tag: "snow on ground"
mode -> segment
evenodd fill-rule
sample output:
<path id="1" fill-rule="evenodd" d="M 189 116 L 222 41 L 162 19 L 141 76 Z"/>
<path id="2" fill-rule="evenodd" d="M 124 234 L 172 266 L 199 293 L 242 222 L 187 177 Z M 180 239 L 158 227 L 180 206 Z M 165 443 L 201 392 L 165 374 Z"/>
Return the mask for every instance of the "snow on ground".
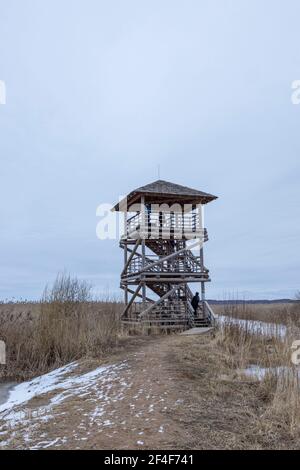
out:
<path id="1" fill-rule="evenodd" d="M 78 427 L 78 432 L 74 429 L 75 440 L 81 431 L 86 429 L 86 421 L 91 425 L 109 426 L 112 424 L 110 420 L 104 417 L 106 406 L 112 401 L 122 400 L 124 397 L 123 393 L 130 385 L 121 380 L 119 374 L 127 366 L 125 361 L 118 364 L 99 367 L 87 373 L 76 375 L 77 363 L 72 363 L 29 381 L 20 384 L 14 387 L 9 396 L 7 401 L 0 406 L 0 447 L 9 446 L 10 442 L 17 437 L 22 439 L 31 449 L 46 448 L 52 446 L 58 446 L 66 442 L 66 437 L 57 437 L 55 441 L 47 439 L 47 435 L 41 435 L 42 440 L 33 446 L 29 445 L 33 441 L 32 435 L 37 432 L 41 424 L 53 420 L 54 415 L 58 418 L 59 414 L 53 409 L 65 400 L 71 398 L 81 398 L 92 403 L 93 409 Z M 48 402 L 44 407 L 31 408 L 27 402 L 35 398 L 44 396 L 51 392 Z M 117 395 L 111 394 L 111 388 L 116 381 L 118 385 Z M 85 436 L 79 439 L 86 439 Z"/>
<path id="2" fill-rule="evenodd" d="M 222 315 L 214 315 L 221 326 L 225 324 L 234 324 L 251 333 L 264 336 L 271 337 L 285 338 L 289 330 L 285 325 L 252 320 L 247 320 L 229 317 Z M 269 373 L 275 374 L 278 377 L 283 377 L 287 376 L 296 371 L 292 367 L 283 366 L 275 367 L 264 367 L 254 364 L 241 371 L 244 374 L 249 377 L 261 380 Z M 300 370 L 297 370 L 296 373 L 300 380 Z"/>
<path id="3" fill-rule="evenodd" d="M 270 337 L 274 336 L 277 337 L 285 337 L 287 333 L 287 329 L 285 325 L 264 322 L 260 321 L 252 320 L 247 320 L 235 318 L 230 317 L 222 315 L 215 315 L 215 316 L 220 325 L 227 324 L 232 324 L 237 325 L 253 334 L 257 334 Z"/>
<path id="4" fill-rule="evenodd" d="M 300 378 L 300 370 L 293 369 L 290 367 L 285 366 L 271 367 L 260 367 L 262 366 L 252 364 L 248 367 L 247 368 L 242 370 L 243 374 L 244 374 L 249 377 L 253 378 L 257 378 L 259 380 L 263 380 L 265 376 L 269 373 L 271 373 L 279 377 L 284 377 L 296 371 L 296 375 L 298 374 L 299 380 Z"/>
<path id="5" fill-rule="evenodd" d="M 109 380 L 116 372 L 122 368 L 122 364 L 118 366 L 112 365 L 100 367 L 82 375 L 76 376 L 65 376 L 76 368 L 79 364 L 73 363 L 36 378 L 29 382 L 24 382 L 18 385 L 11 391 L 7 402 L 0 406 L 0 418 L 7 420 L 11 420 L 14 415 L 14 408 L 27 402 L 33 398 L 57 390 L 63 390 L 50 399 L 50 405 L 58 404 L 70 396 L 75 395 L 83 396 L 84 392 L 88 391 L 93 384 L 101 377 L 103 382 Z"/>
<path id="6" fill-rule="evenodd" d="M 54 390 L 58 388 L 65 388 L 67 384 L 67 381 L 63 381 L 62 377 L 66 374 L 71 372 L 79 365 L 75 363 L 70 364 L 55 370 L 49 373 L 38 377 L 29 382 L 24 382 L 14 387 L 10 393 L 7 401 L 0 406 L 0 417 L 3 417 L 3 413 L 11 409 L 28 401 L 34 397 Z"/>
<path id="7" fill-rule="evenodd" d="M 7 400 L 0 405 L 0 448 L 19 448 L 38 449 L 52 447 L 59 447 L 72 441 L 72 445 L 75 449 L 78 442 L 88 440 L 95 425 L 100 432 L 108 430 L 109 434 L 115 434 L 121 428 L 127 432 L 126 421 L 122 415 L 118 416 L 115 407 L 121 401 L 130 398 L 128 405 L 129 413 L 135 417 L 140 422 L 148 423 L 155 420 L 153 417 L 158 407 L 162 406 L 162 413 L 168 409 L 163 404 L 166 397 L 161 395 L 153 394 L 152 389 L 151 376 L 143 388 L 139 386 L 132 394 L 134 372 L 125 360 L 117 364 L 102 366 L 85 373 L 76 373 L 79 363 L 72 363 L 29 381 L 17 385 L 11 390 Z M 221 325 L 227 323 L 236 324 L 251 332 L 267 336 L 275 336 L 284 337 L 288 329 L 283 325 L 277 325 L 258 321 L 235 319 L 220 315 L 216 315 L 217 320 Z M 57 422 L 63 423 L 67 416 L 65 409 L 62 405 L 64 401 L 73 398 L 72 411 L 79 418 L 71 431 L 71 435 L 65 436 L 63 429 L 53 434 Z M 262 379 L 268 370 L 254 365 L 241 372 L 249 376 Z M 144 436 L 143 429 L 133 427 L 131 433 L 136 429 L 137 436 Z M 157 426 L 157 433 L 161 434 L 165 432 L 165 424 Z M 144 353 L 134 355 L 137 361 L 143 357 Z M 144 445 L 145 441 L 140 439 L 135 442 L 140 446 Z M 178 399 L 173 406 L 179 406 L 183 400 Z M 143 405 L 139 404 L 142 397 Z M 49 421 L 50 425 L 46 426 Z"/>
<path id="8" fill-rule="evenodd" d="M 267 373 L 271 372 L 278 373 L 284 372 L 287 368 L 285 367 L 270 368 L 262 367 L 258 365 L 250 365 L 250 366 L 243 370 L 242 372 L 247 376 L 252 378 L 256 378 L 260 380 L 261 380 L 265 377 Z"/>

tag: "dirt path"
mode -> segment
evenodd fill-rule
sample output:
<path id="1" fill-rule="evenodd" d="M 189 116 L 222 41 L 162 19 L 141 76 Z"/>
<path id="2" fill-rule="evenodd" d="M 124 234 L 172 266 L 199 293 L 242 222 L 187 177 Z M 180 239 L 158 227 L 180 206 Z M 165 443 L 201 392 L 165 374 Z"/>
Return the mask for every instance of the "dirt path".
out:
<path id="1" fill-rule="evenodd" d="M 26 388 L 27 397 L 39 386 L 42 393 L 38 393 L 27 402 L 16 406 L 8 412 L 0 414 L 0 448 L 23 448 L 37 449 L 41 448 L 74 449 L 168 449 L 265 448 L 263 435 L 257 440 L 255 428 L 260 411 L 255 392 L 256 384 L 243 381 L 224 375 L 222 357 L 215 352 L 211 334 L 200 336 L 167 336 L 133 340 L 128 349 L 112 357 L 107 364 L 91 361 L 74 364 L 67 370 L 62 370 L 52 383 L 48 376 L 42 384 L 33 382 Z"/>
<path id="2" fill-rule="evenodd" d="M 83 390 L 75 386 L 68 390 L 69 394 L 62 402 L 58 397 L 59 385 L 57 390 L 33 398 L 25 405 L 18 407 L 0 433 L 2 440 L 2 447 L 35 448 L 90 448 L 107 449 L 114 448 L 121 449 L 170 447 L 177 445 L 179 428 L 174 428 L 171 416 L 181 404 L 183 399 L 178 389 L 176 378 L 167 357 L 169 346 L 176 338 L 170 336 L 147 340 L 128 354 L 124 353 L 113 358 L 113 365 L 103 372 Z M 81 363 L 70 375 L 86 372 L 87 364 Z"/>

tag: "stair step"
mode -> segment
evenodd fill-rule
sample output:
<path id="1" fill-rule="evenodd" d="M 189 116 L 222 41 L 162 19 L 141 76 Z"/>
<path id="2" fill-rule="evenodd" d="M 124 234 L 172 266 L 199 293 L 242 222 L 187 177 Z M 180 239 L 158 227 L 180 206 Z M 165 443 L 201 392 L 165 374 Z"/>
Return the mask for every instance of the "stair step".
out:
<path id="1" fill-rule="evenodd" d="M 211 326 L 211 321 L 208 319 L 197 319 L 197 318 L 193 320 L 193 325 L 196 326 L 202 327 Z"/>

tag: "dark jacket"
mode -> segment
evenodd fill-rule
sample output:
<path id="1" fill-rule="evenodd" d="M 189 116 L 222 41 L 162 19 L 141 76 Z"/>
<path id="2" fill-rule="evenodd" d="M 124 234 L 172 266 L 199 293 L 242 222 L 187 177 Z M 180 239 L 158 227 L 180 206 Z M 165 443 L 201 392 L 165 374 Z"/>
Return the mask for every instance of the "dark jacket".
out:
<path id="1" fill-rule="evenodd" d="M 199 304 L 200 299 L 199 296 L 200 295 L 194 295 L 194 296 L 191 302 L 192 306 L 194 309 L 195 310 L 196 310 Z"/>

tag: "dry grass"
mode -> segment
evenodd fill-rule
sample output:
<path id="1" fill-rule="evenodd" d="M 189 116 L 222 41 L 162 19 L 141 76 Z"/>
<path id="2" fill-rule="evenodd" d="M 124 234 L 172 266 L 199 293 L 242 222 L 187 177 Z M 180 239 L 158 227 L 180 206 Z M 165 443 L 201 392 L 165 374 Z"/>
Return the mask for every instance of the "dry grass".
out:
<path id="1" fill-rule="evenodd" d="M 257 334 L 255 330 L 251 330 L 251 322 L 246 328 L 227 322 L 221 327 L 217 333 L 215 341 L 217 345 L 223 352 L 224 362 L 232 373 L 237 372 L 243 376 L 243 370 L 253 364 L 263 368 L 267 368 L 267 374 L 259 381 L 256 393 L 258 399 L 264 403 L 264 409 L 256 419 L 256 432 L 268 439 L 272 436 L 285 434 L 290 439 L 300 439 L 300 397 L 299 368 L 291 362 L 291 345 L 295 339 L 299 339 L 298 318 L 296 317 L 296 325 L 293 321 L 293 316 L 290 316 L 289 325 L 286 336 L 276 335 L 269 337 Z"/>
<path id="2" fill-rule="evenodd" d="M 229 367 L 242 369 L 251 364 L 256 364 L 262 367 L 278 367 L 290 364 L 290 338 L 281 336 L 276 326 L 270 329 L 270 334 L 266 335 L 257 333 L 257 329 L 250 320 L 242 325 L 233 323 L 228 319 L 218 330 L 216 337 L 216 342 L 222 349 L 224 358 Z"/>
<path id="3" fill-rule="evenodd" d="M 217 314 L 221 314 L 230 317 L 251 320 L 256 320 L 260 321 L 286 325 L 297 322 L 300 326 L 300 302 L 282 303 L 253 304 L 245 302 L 233 301 L 222 304 L 217 304 L 212 307 Z"/>
<path id="4" fill-rule="evenodd" d="M 7 352 L 7 365 L 0 368 L 0 374 L 4 377 L 16 379 L 25 379 L 45 372 L 82 357 L 98 357 L 107 353 L 116 347 L 119 335 L 119 316 L 122 304 L 115 302 L 94 302 L 91 297 L 90 288 L 86 283 L 60 274 L 51 289 L 46 289 L 41 302 L 35 304 L 25 303 L 12 303 L 0 305 L 0 338 L 6 342 Z"/>
<path id="5" fill-rule="evenodd" d="M 300 414 L 298 369 L 291 364 L 291 343 L 297 338 L 297 330 L 288 330 L 288 335 L 263 336 L 250 323 L 245 326 L 234 324 L 229 320 L 211 334 L 196 336 L 181 336 L 177 335 L 144 337 L 130 337 L 122 351 L 115 348 L 113 340 L 109 345 L 95 343 L 84 335 L 80 355 L 101 355 L 110 350 L 109 359 L 114 363 L 126 359 L 134 385 L 124 400 L 112 405 L 118 409 L 117 415 L 123 420 L 125 414 L 131 422 L 129 430 L 124 431 L 119 421 L 115 422 L 114 444 L 128 448 L 129 434 L 136 440 L 137 429 L 145 424 L 136 413 L 149 408 L 149 403 L 142 393 L 138 407 L 131 411 L 132 398 L 145 386 L 152 388 L 151 397 L 156 400 L 161 397 L 154 409 L 158 410 L 157 421 L 146 424 L 146 428 L 141 428 L 150 447 L 180 449 L 296 449 L 300 447 Z M 90 311 L 106 313 L 108 304 L 96 304 L 92 302 L 58 305 L 51 298 L 43 304 L 45 317 L 42 321 L 48 337 L 52 331 L 57 331 L 57 319 L 61 317 L 70 319 L 69 328 L 73 321 L 78 327 L 78 320 L 86 310 L 81 310 L 83 304 Z M 56 339 L 52 337 L 51 346 L 47 343 L 43 357 L 49 357 L 51 365 L 73 355 L 73 343 L 71 338 L 62 336 L 61 341 L 67 346 L 61 351 L 56 348 Z M 253 364 L 270 369 L 262 380 L 244 375 L 244 369 Z M 111 437 L 102 433 L 91 436 L 94 448 L 106 448 L 111 445 Z M 66 419 L 64 434 L 73 430 L 74 403 L 65 403 Z M 167 424 L 168 433 L 159 436 L 157 423 Z M 84 446 L 91 446 L 90 439 L 82 441 Z M 84 326 L 79 329 L 81 333 L 91 330 Z M 98 319 L 94 319 L 91 324 L 99 320 L 99 327 L 102 323 L 101 314 Z M 115 327 L 112 334 L 108 332 L 108 337 L 115 338 Z M 80 405 L 81 411 L 86 405 L 84 400 Z M 112 304 L 112 312 L 119 306 Z M 40 310 L 37 317 L 41 320 Z M 51 428 L 54 434 L 57 428 Z M 75 330 L 70 329 L 73 336 Z M 95 336 L 99 337 L 100 331 Z"/>
<path id="6" fill-rule="evenodd" d="M 183 396 L 187 402 L 181 410 L 181 415 L 178 419 L 186 425 L 185 432 L 188 438 L 183 440 L 186 447 L 196 449 L 298 449 L 300 445 L 300 405 L 299 401 L 300 387 L 298 376 L 300 370 L 291 363 L 291 344 L 293 337 L 281 337 L 269 338 L 258 334 L 250 326 L 245 330 L 239 326 L 228 322 L 214 332 L 213 336 L 202 335 L 196 339 L 192 336 L 176 342 L 170 355 L 170 360 L 177 369 Z M 270 370 L 263 378 L 249 377 L 243 370 L 254 364 Z"/>
<path id="7" fill-rule="evenodd" d="M 255 449 L 282 448 L 300 448 L 300 437 L 299 368 L 291 364 L 291 346 L 294 340 L 299 339 L 299 302 L 289 305 L 246 305 L 234 304 L 217 313 L 228 315 L 228 320 L 210 336 L 190 337 L 171 336 L 159 339 L 162 350 L 156 358 L 156 369 L 159 370 L 160 361 L 164 361 L 165 372 L 172 371 L 172 383 L 185 404 L 171 415 L 175 426 L 183 426 L 182 442 L 177 440 L 173 447 L 192 448 L 251 448 Z M 7 376 L 25 378 L 44 372 L 68 362 L 84 357 L 100 357 L 115 351 L 120 333 L 118 320 L 121 305 L 114 302 L 92 302 L 87 284 L 64 277 L 49 290 L 45 291 L 42 301 L 38 304 L 6 304 L 1 306 L 0 338 L 6 340 L 8 347 L 8 363 L 4 371 Z M 275 328 L 269 336 L 258 334 L 250 321 L 247 325 L 232 324 L 230 316 L 247 320 L 258 320 L 285 324 L 289 326 L 286 337 L 276 333 Z M 246 376 L 243 371 L 252 364 L 269 369 L 262 380 Z M 145 359 L 153 365 L 153 354 L 160 346 L 151 343 Z M 138 338 L 131 337 L 128 344 L 129 348 Z M 148 373 L 145 362 L 141 369 Z"/>

